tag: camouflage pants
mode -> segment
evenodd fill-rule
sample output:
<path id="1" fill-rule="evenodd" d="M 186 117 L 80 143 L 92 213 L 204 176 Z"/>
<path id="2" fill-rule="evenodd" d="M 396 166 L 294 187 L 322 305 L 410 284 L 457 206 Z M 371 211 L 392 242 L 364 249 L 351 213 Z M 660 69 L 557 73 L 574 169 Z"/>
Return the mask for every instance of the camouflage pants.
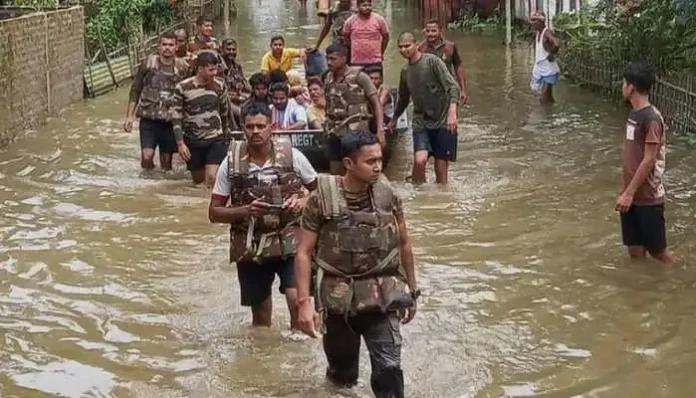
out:
<path id="1" fill-rule="evenodd" d="M 323 346 L 328 361 L 327 378 L 336 384 L 344 386 L 351 386 L 357 383 L 359 372 L 359 359 L 361 336 L 365 341 L 370 357 L 372 371 L 371 378 L 371 385 L 373 392 L 377 398 L 404 398 L 404 386 L 401 368 L 401 350 L 402 340 L 400 332 L 400 322 L 395 313 L 361 313 L 355 316 L 349 317 L 347 321 L 343 315 L 329 314 L 325 320 L 326 332 L 323 337 Z"/>

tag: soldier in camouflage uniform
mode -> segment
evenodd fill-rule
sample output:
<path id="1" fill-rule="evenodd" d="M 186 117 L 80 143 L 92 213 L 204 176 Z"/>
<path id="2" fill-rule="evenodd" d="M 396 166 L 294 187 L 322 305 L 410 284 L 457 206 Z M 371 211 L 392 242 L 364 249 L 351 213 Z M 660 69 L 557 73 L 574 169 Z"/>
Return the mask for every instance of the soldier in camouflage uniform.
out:
<path id="1" fill-rule="evenodd" d="M 244 108 L 243 114 L 245 141 L 231 141 L 227 157 L 223 160 L 217 175 L 209 210 L 210 221 L 230 224 L 230 262 L 236 262 L 241 290 L 241 305 L 252 307 L 253 326 L 270 326 L 272 310 L 271 288 L 277 273 L 280 279 L 280 291 L 286 295 L 293 328 L 296 320 L 296 292 L 293 263 L 296 246 L 295 234 L 299 221 L 300 212 L 306 199 L 304 188 L 315 190 L 317 175 L 305 156 L 292 146 L 287 137 L 272 139 L 271 111 L 266 104 L 254 102 Z"/>
<path id="2" fill-rule="evenodd" d="M 227 69 L 224 75 L 225 80 L 228 86 L 231 106 L 231 119 L 240 127 L 242 123 L 241 118 L 241 107 L 251 94 L 251 87 L 248 81 L 245 79 L 241 64 L 237 62 L 238 45 L 236 39 L 227 39 L 223 41 L 221 48 L 221 55 L 226 65 Z"/>
<path id="3" fill-rule="evenodd" d="M 323 346 L 328 362 L 327 376 L 330 381 L 343 386 L 353 386 L 358 378 L 361 337 L 365 340 L 372 366 L 371 387 L 377 398 L 404 398 L 404 383 L 400 362 L 401 346 L 400 323 L 409 323 L 415 315 L 417 299 L 420 293 L 416 285 L 413 255 L 400 200 L 382 173 L 382 151 L 374 135 L 366 131 L 356 131 L 343 136 L 342 143 L 346 173 L 344 177 L 324 175 L 320 177 L 317 190 L 310 195 L 302 215 L 295 265 L 298 291 L 298 326 L 310 336 L 317 337 L 317 328 L 324 329 Z M 310 294 L 312 259 L 317 264 L 315 301 L 314 306 Z"/>
<path id="4" fill-rule="evenodd" d="M 172 166 L 172 155 L 177 149 L 171 121 L 170 109 L 173 99 L 173 94 L 176 84 L 187 77 L 189 72 L 188 66 L 182 59 L 175 56 L 177 46 L 176 37 L 170 33 L 159 37 L 158 54 L 153 54 L 147 57 L 140 66 L 131 87 L 126 119 L 123 127 L 126 132 L 131 132 L 135 116 L 140 117 L 141 167 L 145 169 L 153 169 L 155 149 L 159 146 L 160 152 L 160 164 L 163 170 L 170 170 Z"/>
<path id="5" fill-rule="evenodd" d="M 347 19 L 357 12 L 352 7 L 351 0 L 340 0 L 335 5 L 328 15 L 322 15 L 324 19 L 323 27 L 316 44 L 315 48 L 319 48 L 330 31 L 332 35 L 332 42 L 337 42 L 346 45 L 345 39 L 343 33 L 343 27 Z"/>
<path id="6" fill-rule="evenodd" d="M 217 77 L 218 57 L 210 52 L 203 52 L 198 57 L 198 70 L 196 75 L 181 82 L 176 86 L 172 110 L 173 129 L 179 154 L 186 163 L 195 184 L 206 182 L 209 187 L 213 185 L 219 164 L 225 156 L 229 139 L 229 128 L 228 124 L 229 108 L 229 101 L 227 87 L 224 81 Z"/>
<path id="7" fill-rule="evenodd" d="M 331 174 L 341 175 L 345 172 L 340 151 L 340 140 L 343 135 L 350 131 L 371 129 L 376 132 L 377 139 L 383 147 L 386 141 L 384 134 L 383 109 L 378 97 L 377 90 L 367 74 L 363 73 L 359 67 L 349 67 L 347 62 L 348 56 L 348 48 L 341 44 L 335 43 L 327 48 L 327 58 L 329 70 L 325 80 L 326 113 L 325 130 L 325 143 L 330 166 Z"/>
<path id="8" fill-rule="evenodd" d="M 217 51 L 220 49 L 216 38 L 212 36 L 213 28 L 213 21 L 209 18 L 201 15 L 196 21 L 197 33 L 193 41 L 189 46 L 189 51 L 196 53 L 202 50 L 210 50 Z"/>

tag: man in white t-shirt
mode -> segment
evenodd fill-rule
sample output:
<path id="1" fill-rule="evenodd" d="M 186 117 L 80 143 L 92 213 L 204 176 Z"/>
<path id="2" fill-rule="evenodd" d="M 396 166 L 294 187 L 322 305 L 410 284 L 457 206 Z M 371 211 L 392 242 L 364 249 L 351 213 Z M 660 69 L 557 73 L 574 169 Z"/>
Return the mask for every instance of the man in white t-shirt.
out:
<path id="1" fill-rule="evenodd" d="M 209 208 L 210 222 L 231 224 L 230 261 L 237 263 L 241 294 L 241 304 L 252 308 L 253 326 L 270 326 L 272 311 L 271 289 L 276 273 L 280 279 L 280 291 L 285 294 L 291 317 L 291 327 L 295 328 L 297 293 L 293 265 L 296 248 L 295 233 L 307 197 L 306 193 L 317 188 L 317 174 L 305 156 L 284 138 L 272 139 L 273 126 L 270 109 L 266 104 L 254 102 L 246 106 L 242 112 L 243 127 L 246 140 L 231 142 L 227 157 L 223 160 L 218 170 Z"/>
<path id="2" fill-rule="evenodd" d="M 271 111 L 272 109 L 272 120 L 277 130 L 302 130 L 307 128 L 307 115 L 304 106 L 297 103 L 295 99 L 289 98 L 289 86 L 285 83 L 273 83 L 269 89 L 272 100 Z"/>

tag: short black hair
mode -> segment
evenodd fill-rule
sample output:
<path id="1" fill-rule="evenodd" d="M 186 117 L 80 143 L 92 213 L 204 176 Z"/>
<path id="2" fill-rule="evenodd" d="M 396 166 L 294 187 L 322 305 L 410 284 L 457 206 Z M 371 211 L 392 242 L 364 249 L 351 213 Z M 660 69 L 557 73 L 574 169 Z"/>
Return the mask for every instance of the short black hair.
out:
<path id="1" fill-rule="evenodd" d="M 273 69 L 275 70 L 271 70 L 268 74 L 268 77 L 269 85 L 272 85 L 276 83 L 287 83 L 289 79 L 288 78 L 286 73 L 282 70 L 278 69 Z"/>
<path id="2" fill-rule="evenodd" d="M 364 68 L 363 67 L 363 72 L 369 75 L 369 74 L 374 73 L 379 73 L 381 78 L 382 76 L 383 78 L 383 70 L 381 66 L 377 65 L 370 65 Z"/>
<path id="3" fill-rule="evenodd" d="M 203 15 L 202 15 L 197 18 L 196 23 L 197 26 L 200 26 L 207 22 L 213 22 L 211 18 Z"/>
<path id="4" fill-rule="evenodd" d="M 210 51 L 202 51 L 198 54 L 197 61 L 197 66 L 201 67 L 211 65 L 218 65 L 219 63 L 218 55 Z"/>
<path id="5" fill-rule="evenodd" d="M 160 43 L 162 39 L 172 40 L 176 41 L 177 39 L 177 37 L 174 32 L 168 32 L 160 35 L 159 39 Z"/>
<path id="6" fill-rule="evenodd" d="M 626 82 L 634 86 L 639 93 L 644 94 L 648 94 L 651 90 L 655 82 L 655 69 L 647 63 L 643 61 L 636 62 L 631 62 L 626 68 L 622 77 L 626 80 Z"/>
<path id="7" fill-rule="evenodd" d="M 238 44 L 236 40 L 237 39 L 231 38 L 226 38 L 228 39 L 223 40 L 222 44 L 223 48 L 225 46 L 232 45 L 237 46 Z"/>
<path id="8" fill-rule="evenodd" d="M 428 20 L 425 25 L 429 25 L 433 24 L 438 26 L 439 30 L 440 28 L 441 30 L 442 26 L 439 20 L 434 18 L 432 18 Z"/>
<path id="9" fill-rule="evenodd" d="M 287 95 L 289 95 L 289 86 L 284 82 L 276 82 L 270 85 L 269 93 L 277 92 L 278 91 L 282 91 Z"/>
<path id="10" fill-rule="evenodd" d="M 266 103 L 253 101 L 243 107 L 241 114 L 242 114 L 242 120 L 244 120 L 247 116 L 251 116 L 262 115 L 272 119 L 272 111 Z"/>
<path id="11" fill-rule="evenodd" d="M 398 42 L 402 42 L 400 41 L 408 40 L 412 42 L 416 42 L 417 41 L 415 35 L 411 32 L 407 31 L 403 31 L 398 37 L 397 43 Z"/>
<path id="12" fill-rule="evenodd" d="M 272 43 L 278 40 L 279 40 L 285 44 L 285 41 L 283 36 L 281 35 L 276 35 L 271 38 L 270 43 L 272 46 Z"/>
<path id="13" fill-rule="evenodd" d="M 249 83 L 252 88 L 257 86 L 258 85 L 262 84 L 267 86 L 269 85 L 269 81 L 268 80 L 267 75 L 261 72 L 257 72 L 257 73 L 252 74 L 249 79 Z"/>
<path id="14" fill-rule="evenodd" d="M 349 54 L 349 52 L 348 48 L 344 45 L 340 43 L 336 42 L 335 42 L 328 46 L 326 50 L 326 54 L 327 56 L 331 54 L 336 53 L 347 58 Z"/>
<path id="15" fill-rule="evenodd" d="M 352 131 L 346 134 L 341 138 L 340 145 L 340 150 L 341 158 L 350 157 L 360 150 L 364 146 L 373 145 L 378 143 L 376 136 L 369 131 L 363 130 L 355 130 L 357 131 Z"/>
<path id="16" fill-rule="evenodd" d="M 312 86 L 312 85 L 316 85 L 323 89 L 324 87 L 324 83 L 320 80 L 322 79 L 312 79 L 307 82 L 307 86 L 308 88 Z"/>

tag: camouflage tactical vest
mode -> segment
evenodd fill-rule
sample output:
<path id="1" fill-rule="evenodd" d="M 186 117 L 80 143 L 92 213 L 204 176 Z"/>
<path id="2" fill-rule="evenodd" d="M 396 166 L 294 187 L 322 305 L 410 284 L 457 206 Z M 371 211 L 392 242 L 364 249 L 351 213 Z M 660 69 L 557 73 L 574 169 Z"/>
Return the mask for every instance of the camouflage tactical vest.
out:
<path id="1" fill-rule="evenodd" d="M 244 206 L 260 198 L 268 203 L 280 205 L 291 196 L 303 194 L 303 184 L 293 168 L 292 144 L 287 138 L 274 139 L 271 166 L 257 171 L 250 172 L 246 141 L 231 141 L 228 153 L 228 177 L 232 183 L 231 202 L 234 206 Z M 296 254 L 295 232 L 299 221 L 300 213 L 283 211 L 275 214 L 253 217 L 248 221 L 234 224 L 230 230 L 230 261 L 252 261 L 260 263 L 268 259 L 283 258 Z"/>
<path id="2" fill-rule="evenodd" d="M 148 57 L 146 61 L 146 70 L 143 82 L 143 88 L 140 95 L 137 112 L 138 117 L 157 120 L 170 120 L 171 116 L 169 110 L 172 100 L 174 90 L 178 82 L 182 81 L 187 77 L 188 69 L 187 63 L 181 58 L 175 57 L 173 67 L 174 73 L 165 72 L 160 68 L 159 55 L 153 54 Z"/>
<path id="3" fill-rule="evenodd" d="M 429 53 L 434 55 L 438 57 L 444 61 L 449 71 L 455 76 L 455 68 L 453 60 L 455 45 L 454 43 L 450 41 L 445 40 L 442 44 L 437 47 L 433 47 L 428 45 L 427 41 L 423 42 L 420 47 L 421 52 L 425 53 Z"/>
<path id="4" fill-rule="evenodd" d="M 325 84 L 326 112 L 326 134 L 341 136 L 350 131 L 361 130 L 369 130 L 369 121 L 372 117 L 370 105 L 364 91 L 357 83 L 358 74 L 362 72 L 360 67 L 349 67 L 341 80 L 337 81 L 332 73 L 327 74 Z"/>
<path id="5" fill-rule="evenodd" d="M 321 274 L 321 281 L 317 281 L 319 288 L 319 301 L 324 310 L 332 313 L 345 314 L 354 314 L 360 312 L 387 312 L 411 306 L 412 302 L 405 279 L 401 272 L 399 252 L 399 232 L 392 204 L 394 192 L 384 176 L 371 188 L 372 211 L 353 211 L 348 208 L 343 190 L 342 177 L 323 175 L 319 177 L 318 192 L 323 214 L 326 220 L 319 233 L 315 260 Z"/>

